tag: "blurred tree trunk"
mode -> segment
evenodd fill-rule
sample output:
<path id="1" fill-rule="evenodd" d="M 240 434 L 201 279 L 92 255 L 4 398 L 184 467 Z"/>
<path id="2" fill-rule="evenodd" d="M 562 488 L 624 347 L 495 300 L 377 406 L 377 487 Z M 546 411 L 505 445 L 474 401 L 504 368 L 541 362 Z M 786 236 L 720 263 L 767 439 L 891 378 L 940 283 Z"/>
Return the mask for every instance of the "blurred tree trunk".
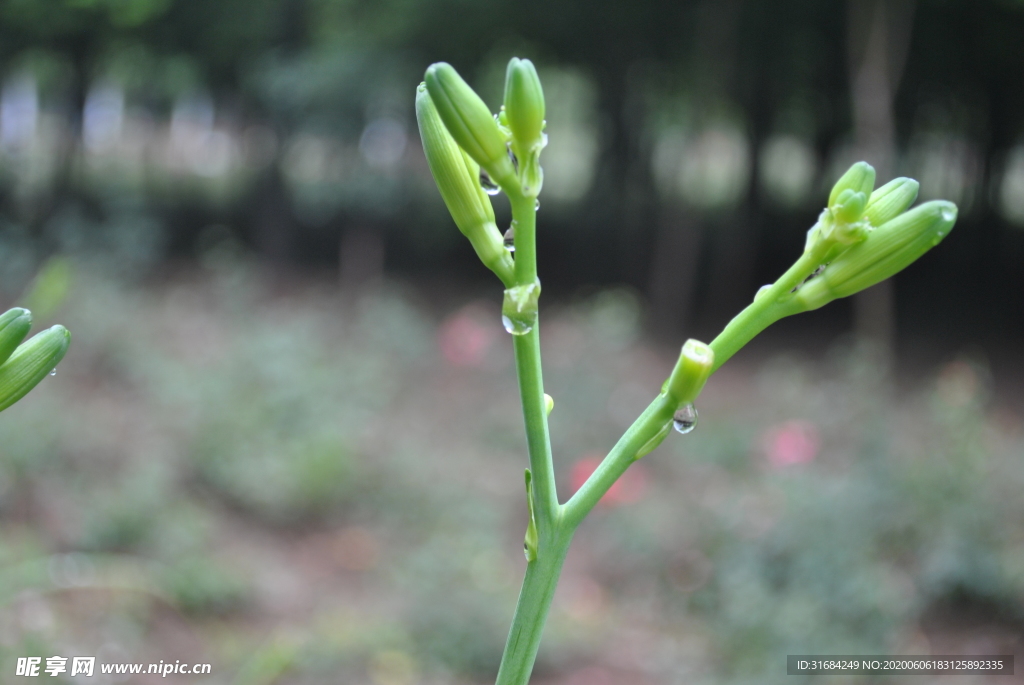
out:
<path id="1" fill-rule="evenodd" d="M 849 36 L 848 47 L 854 130 L 857 154 L 875 167 L 879 183 L 888 181 L 895 171 L 896 149 L 893 103 L 908 52 L 912 28 L 914 0 L 849 0 Z M 884 356 L 891 358 L 894 352 L 896 319 L 894 280 L 889 279 L 854 296 L 855 333 L 858 337 L 873 342 Z"/>
<path id="2" fill-rule="evenodd" d="M 694 290 L 698 276 L 699 256 L 703 247 L 702 230 L 693 214 L 675 204 L 668 204 L 661 212 L 658 223 L 648 286 L 653 314 L 652 329 L 655 334 L 668 339 L 675 339 L 691 321 Z"/>

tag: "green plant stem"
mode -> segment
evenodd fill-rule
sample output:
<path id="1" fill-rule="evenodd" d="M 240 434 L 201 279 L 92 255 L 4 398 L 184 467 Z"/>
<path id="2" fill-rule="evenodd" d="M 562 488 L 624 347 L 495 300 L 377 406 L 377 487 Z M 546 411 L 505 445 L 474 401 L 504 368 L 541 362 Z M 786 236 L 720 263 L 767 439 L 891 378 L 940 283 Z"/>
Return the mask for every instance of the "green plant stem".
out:
<path id="1" fill-rule="evenodd" d="M 630 427 L 584 484 L 564 506 L 566 524 L 574 530 L 635 459 L 635 454 L 665 427 L 678 407 L 665 394 L 659 394 Z M 804 253 L 769 289 L 738 314 L 710 344 L 715 353 L 714 371 L 761 331 L 775 321 L 798 311 L 799 304 L 791 296 L 791 291 L 812 273 L 824 258 L 825 248 Z"/>
<path id="2" fill-rule="evenodd" d="M 723 331 L 709 344 L 715 354 L 713 372 L 719 368 L 738 351 L 769 325 L 782 318 L 801 311 L 801 305 L 791 296 L 793 289 L 799 285 L 822 263 L 830 246 L 824 245 L 806 252 L 773 284 L 769 290 L 756 299 L 729 322 Z"/>
<path id="3" fill-rule="evenodd" d="M 514 337 L 514 350 L 525 424 L 530 465 L 533 476 L 534 511 L 539 533 L 543 538 L 546 528 L 550 528 L 557 520 L 560 510 L 557 496 L 544 396 L 541 363 L 538 322 L 528 334 Z"/>
<path id="4" fill-rule="evenodd" d="M 543 631 L 562 568 L 572 537 L 572 530 L 555 528 L 547 539 L 541 538 L 536 559 L 528 564 L 517 606 L 496 681 L 496 685 L 527 685 L 537 656 Z"/>
<path id="5" fill-rule="evenodd" d="M 520 389 L 532 477 L 534 500 L 533 506 L 538 535 L 537 557 L 529 563 L 496 681 L 498 685 L 526 685 L 532 672 L 544 627 L 573 531 L 562 524 L 562 509 L 557 498 L 544 395 L 538 321 L 528 334 L 513 337 L 517 373 Z M 521 286 L 537 281 L 535 229 L 536 225 L 535 198 L 523 197 L 517 188 L 504 188 L 510 199 L 515 226 L 515 282 Z"/>
<path id="6" fill-rule="evenodd" d="M 564 506 L 566 524 L 574 530 L 632 463 L 637 452 L 672 420 L 673 415 L 677 408 L 671 400 L 664 395 L 659 395 L 623 435 L 594 472 Z"/>
<path id="7" fill-rule="evenodd" d="M 531 331 L 524 335 L 513 336 L 513 341 L 525 426 L 535 499 L 534 505 L 539 533 L 542 537 L 558 516 L 560 507 L 557 498 L 544 393 L 540 347 L 539 316 Z M 509 193 L 515 224 L 515 272 L 517 285 L 533 284 L 537 279 L 535 230 L 536 222 L 534 199 Z"/>

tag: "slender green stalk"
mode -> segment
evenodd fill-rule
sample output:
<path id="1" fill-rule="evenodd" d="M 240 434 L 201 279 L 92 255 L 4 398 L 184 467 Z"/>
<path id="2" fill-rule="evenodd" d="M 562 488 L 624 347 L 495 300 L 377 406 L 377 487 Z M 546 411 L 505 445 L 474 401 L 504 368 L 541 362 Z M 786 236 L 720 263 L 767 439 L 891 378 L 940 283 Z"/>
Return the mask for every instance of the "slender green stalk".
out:
<path id="1" fill-rule="evenodd" d="M 594 472 L 565 505 L 565 523 L 574 529 L 585 517 L 633 462 L 638 451 L 670 422 L 677 408 L 665 395 L 659 395 L 636 420 L 623 435 Z"/>
<path id="2" fill-rule="evenodd" d="M 716 370 L 769 325 L 780 319 L 800 311 L 800 303 L 790 296 L 792 290 L 803 282 L 823 261 L 827 252 L 827 247 L 820 247 L 804 253 L 776 282 L 729 322 L 723 331 L 709 344 L 715 354 L 713 370 Z"/>
<path id="3" fill-rule="evenodd" d="M 550 526 L 558 516 L 559 508 L 555 484 L 542 374 L 538 320 L 528 334 L 513 336 L 517 373 L 520 389 L 535 498 L 534 506 L 540 535 L 544 536 L 546 527 Z M 533 283 L 537 279 L 535 228 L 536 224 L 534 200 L 510 193 L 515 229 L 515 245 L 516 249 L 515 272 L 517 285 Z"/>
<path id="4" fill-rule="evenodd" d="M 543 631 L 562 568 L 572 537 L 572 530 L 556 529 L 546 543 L 542 536 L 536 559 L 528 564 L 520 595 L 496 681 L 496 685 L 527 685 L 536 659 Z"/>

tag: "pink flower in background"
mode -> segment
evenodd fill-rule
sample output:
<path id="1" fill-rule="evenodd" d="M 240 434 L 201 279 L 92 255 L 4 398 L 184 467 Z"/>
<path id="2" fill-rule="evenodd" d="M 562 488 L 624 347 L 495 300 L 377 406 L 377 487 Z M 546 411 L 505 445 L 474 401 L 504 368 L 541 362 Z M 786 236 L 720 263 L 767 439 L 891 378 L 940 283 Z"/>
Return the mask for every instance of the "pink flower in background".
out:
<path id="1" fill-rule="evenodd" d="M 797 464 L 807 463 L 815 459 L 818 454 L 820 446 L 820 439 L 816 426 L 810 422 L 802 420 L 791 420 L 768 429 L 762 437 L 762 445 L 769 463 L 774 467 L 779 468 Z"/>
<path id="2" fill-rule="evenodd" d="M 496 312 L 492 312 L 490 307 L 478 302 L 471 302 L 447 317 L 441 325 L 437 334 L 438 345 L 444 358 L 453 365 L 458 366 L 477 367 L 483 364 L 491 347 L 496 339 L 499 319 Z"/>
<path id="3" fill-rule="evenodd" d="M 647 486 L 647 478 L 646 469 L 641 462 L 636 462 L 616 481 L 602 498 L 599 503 L 604 506 L 615 506 L 637 502 L 642 498 Z M 571 486 L 573 493 L 578 490 L 601 463 L 603 456 L 597 453 L 591 453 L 582 457 L 573 464 L 570 475 Z"/>

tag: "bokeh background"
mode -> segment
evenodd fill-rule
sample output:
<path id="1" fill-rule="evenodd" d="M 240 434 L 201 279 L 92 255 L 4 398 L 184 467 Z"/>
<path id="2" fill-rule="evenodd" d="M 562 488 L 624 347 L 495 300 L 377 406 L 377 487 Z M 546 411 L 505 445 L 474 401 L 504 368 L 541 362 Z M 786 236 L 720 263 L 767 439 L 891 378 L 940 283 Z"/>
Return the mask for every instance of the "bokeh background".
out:
<path id="1" fill-rule="evenodd" d="M 538 239 L 544 292 L 543 339 L 558 483 L 564 500 L 657 391 L 685 337 L 707 339 L 797 256 L 834 179 L 854 160 L 868 159 L 884 181 L 901 174 L 921 180 L 921 197 L 955 200 L 961 219 L 946 241 L 890 283 L 773 327 L 713 377 L 699 403 L 700 424 L 633 466 L 575 537 L 534 677 L 542 685 L 785 682 L 785 654 L 1021 654 L 1024 602 L 1024 3 L 1012 0 L 566 2 L 430 0 L 0 0 L 0 298 L 33 309 L 38 326 L 65 323 L 75 338 L 60 371 L 0 418 L 0 682 L 12 681 L 17 656 L 96 655 L 100 662 L 210 662 L 213 675 L 167 681 L 245 685 L 492 683 L 523 572 L 525 446 L 509 340 L 499 324 L 500 288 L 453 225 L 428 174 L 411 106 L 425 66 L 440 59 L 453 63 L 496 110 L 508 57 L 531 57 L 539 67 L 549 108 Z"/>

